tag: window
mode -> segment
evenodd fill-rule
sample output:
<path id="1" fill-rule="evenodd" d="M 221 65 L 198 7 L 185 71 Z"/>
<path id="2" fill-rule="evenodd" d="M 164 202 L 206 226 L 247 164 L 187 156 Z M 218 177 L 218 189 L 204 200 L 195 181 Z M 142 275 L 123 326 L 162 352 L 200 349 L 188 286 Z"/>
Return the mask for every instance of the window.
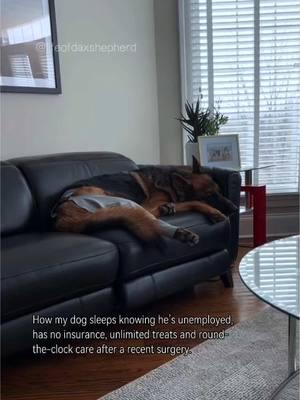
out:
<path id="1" fill-rule="evenodd" d="M 212 106 L 220 101 L 221 111 L 229 117 L 228 124 L 222 128 L 221 133 L 239 133 L 242 165 L 266 166 L 272 164 L 272 168 L 259 170 L 255 177 L 256 183 L 267 183 L 268 192 L 275 193 L 297 192 L 299 188 L 300 113 L 300 0 L 180 0 L 181 36 L 182 48 L 183 96 L 191 101 L 196 101 L 200 90 L 203 96 L 203 106 Z"/>
<path id="2" fill-rule="evenodd" d="M 17 78 L 27 78 L 31 80 L 33 79 L 32 71 L 29 58 L 26 54 L 22 54 L 18 55 L 19 54 L 16 54 L 9 56 L 10 65 L 14 75 Z"/>

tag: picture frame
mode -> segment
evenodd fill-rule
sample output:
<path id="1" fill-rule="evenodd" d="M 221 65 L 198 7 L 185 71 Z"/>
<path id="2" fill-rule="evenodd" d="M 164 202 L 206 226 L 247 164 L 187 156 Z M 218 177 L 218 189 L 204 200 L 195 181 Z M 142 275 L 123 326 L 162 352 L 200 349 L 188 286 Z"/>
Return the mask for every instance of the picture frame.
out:
<path id="1" fill-rule="evenodd" d="M 59 60 L 57 40 L 57 35 L 54 0 L 33 0 L 24 4 L 24 0 L 1 0 L 2 26 L 0 36 L 1 68 L 0 79 L 0 92 L 21 93 L 61 94 L 61 84 Z"/>
<path id="2" fill-rule="evenodd" d="M 198 139 L 200 162 L 202 166 L 226 168 L 239 170 L 241 167 L 240 153 L 239 142 L 239 134 L 223 134 L 225 135 L 209 136 L 200 136 Z"/>

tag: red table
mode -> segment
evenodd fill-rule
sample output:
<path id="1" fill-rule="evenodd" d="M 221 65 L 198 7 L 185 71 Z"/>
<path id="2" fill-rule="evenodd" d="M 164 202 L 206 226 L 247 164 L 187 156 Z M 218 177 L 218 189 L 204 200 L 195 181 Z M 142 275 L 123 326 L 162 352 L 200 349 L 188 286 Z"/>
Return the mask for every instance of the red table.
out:
<path id="1" fill-rule="evenodd" d="M 241 168 L 239 172 L 245 172 L 245 184 L 241 188 L 241 192 L 245 192 L 245 207 L 241 208 L 240 214 L 251 212 L 253 213 L 253 243 L 255 248 L 267 242 L 267 226 L 266 203 L 266 185 L 253 185 L 253 171 L 260 169 L 272 167 L 269 164 L 268 166 L 258 167 L 251 167 Z"/>

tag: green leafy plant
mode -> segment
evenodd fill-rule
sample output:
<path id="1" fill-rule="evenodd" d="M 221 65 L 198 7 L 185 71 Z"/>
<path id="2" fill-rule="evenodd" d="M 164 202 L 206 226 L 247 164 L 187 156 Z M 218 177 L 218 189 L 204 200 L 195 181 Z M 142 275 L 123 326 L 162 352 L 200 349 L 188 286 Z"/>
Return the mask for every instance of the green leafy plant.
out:
<path id="1" fill-rule="evenodd" d="M 180 118 L 177 118 L 188 133 L 189 141 L 193 143 L 198 143 L 198 136 L 212 136 L 218 134 L 221 126 L 226 124 L 228 120 L 228 117 L 223 115 L 220 111 L 220 107 L 214 107 L 212 110 L 208 108 L 204 109 L 201 106 L 200 99 L 198 99 L 196 103 L 190 103 L 187 100 L 185 104 L 186 117 L 182 114 Z"/>

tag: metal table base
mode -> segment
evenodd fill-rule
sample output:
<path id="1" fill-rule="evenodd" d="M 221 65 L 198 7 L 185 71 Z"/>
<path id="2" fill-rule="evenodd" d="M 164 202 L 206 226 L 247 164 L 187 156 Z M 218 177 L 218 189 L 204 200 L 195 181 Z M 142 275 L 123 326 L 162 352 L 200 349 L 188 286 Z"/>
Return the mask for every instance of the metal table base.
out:
<path id="1" fill-rule="evenodd" d="M 287 378 L 283 381 L 271 396 L 270 400 L 275 400 L 282 391 L 288 384 L 288 383 L 298 375 L 300 371 L 299 368 L 297 370 L 297 346 L 296 342 L 297 336 L 297 319 L 289 314 L 288 331 L 288 374 Z"/>

